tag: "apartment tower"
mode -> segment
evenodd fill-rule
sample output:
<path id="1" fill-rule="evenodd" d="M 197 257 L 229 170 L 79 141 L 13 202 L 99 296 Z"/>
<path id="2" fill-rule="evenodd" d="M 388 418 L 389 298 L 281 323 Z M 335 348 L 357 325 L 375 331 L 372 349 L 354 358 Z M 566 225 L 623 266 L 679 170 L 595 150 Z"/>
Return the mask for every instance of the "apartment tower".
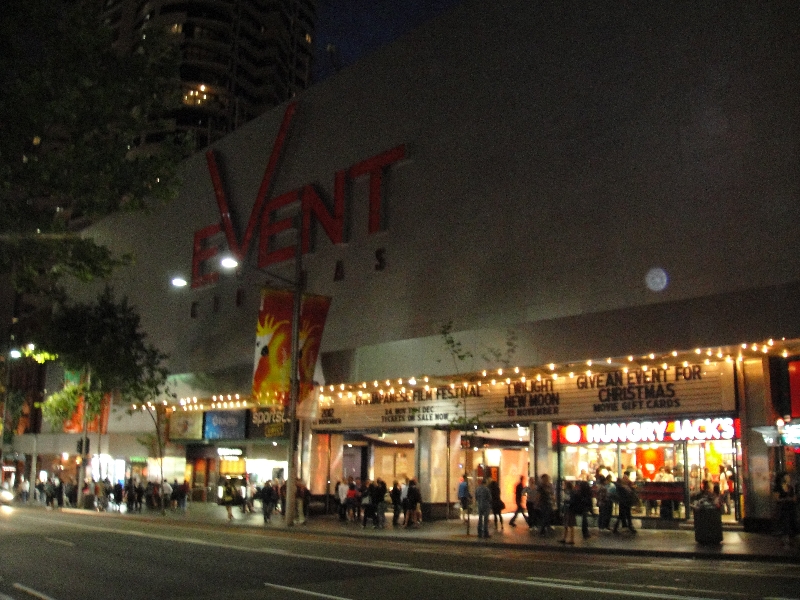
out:
<path id="1" fill-rule="evenodd" d="M 180 130 L 195 130 L 198 149 L 216 140 L 308 87 L 311 83 L 312 39 L 315 21 L 315 0 L 105 0 L 104 14 L 106 22 L 113 30 L 115 42 L 123 51 L 133 48 L 139 36 L 146 35 L 148 28 L 159 27 L 178 37 L 181 51 L 180 74 L 183 106 L 175 115 L 175 127 Z"/>

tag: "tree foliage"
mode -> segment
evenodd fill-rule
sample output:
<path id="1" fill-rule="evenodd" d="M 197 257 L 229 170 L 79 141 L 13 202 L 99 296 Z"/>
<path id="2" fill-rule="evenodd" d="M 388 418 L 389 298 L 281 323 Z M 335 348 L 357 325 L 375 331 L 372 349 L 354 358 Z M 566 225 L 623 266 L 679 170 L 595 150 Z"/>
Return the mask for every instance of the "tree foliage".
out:
<path id="1" fill-rule="evenodd" d="M 86 400 L 87 417 L 99 414 L 103 397 L 112 393 L 127 402 L 150 402 L 167 392 L 168 371 L 164 365 L 167 356 L 146 341 L 146 334 L 140 329 L 140 316 L 125 298 L 117 302 L 110 287 L 106 287 L 94 303 L 59 303 L 46 326 L 42 328 L 35 346 L 56 355 L 65 368 L 82 374 L 80 385 L 69 386 L 46 399 L 42 410 L 57 424 L 61 424 L 72 414 L 81 396 Z M 71 403 L 72 411 L 66 412 Z"/>
<path id="2" fill-rule="evenodd" d="M 178 49 L 165 32 L 150 29 L 135 49 L 114 49 L 111 29 L 102 23 L 102 3 L 91 0 L 5 0 L 0 25 L 0 159 L 0 271 L 11 273 L 17 290 L 32 293 L 59 293 L 59 280 L 67 274 L 86 280 L 103 277 L 128 257 L 115 257 L 107 248 L 79 234 L 81 228 L 99 218 L 119 211 L 145 208 L 150 201 L 173 198 L 177 192 L 176 168 L 190 146 L 187 140 L 165 134 L 156 146 L 144 143 L 146 132 L 168 131 L 171 125 L 163 119 L 180 101 L 178 78 Z"/>

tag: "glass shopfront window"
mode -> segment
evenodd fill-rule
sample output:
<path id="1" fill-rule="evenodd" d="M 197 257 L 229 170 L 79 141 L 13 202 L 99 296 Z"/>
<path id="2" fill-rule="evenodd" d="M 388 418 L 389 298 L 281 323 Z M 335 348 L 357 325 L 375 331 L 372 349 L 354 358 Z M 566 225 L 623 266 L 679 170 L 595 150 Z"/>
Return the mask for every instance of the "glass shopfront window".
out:
<path id="1" fill-rule="evenodd" d="M 614 481 L 628 471 L 637 485 L 641 501 L 638 508 L 639 516 L 668 519 L 687 518 L 686 503 L 700 488 L 702 480 L 708 481 L 711 489 L 718 485 L 723 504 L 723 511 L 729 520 L 741 519 L 739 496 L 739 467 L 741 456 L 739 437 L 739 420 L 728 417 L 669 421 L 566 425 L 555 427 L 554 438 L 558 448 L 560 481 L 579 480 L 595 481 L 597 474 L 610 475 Z"/>

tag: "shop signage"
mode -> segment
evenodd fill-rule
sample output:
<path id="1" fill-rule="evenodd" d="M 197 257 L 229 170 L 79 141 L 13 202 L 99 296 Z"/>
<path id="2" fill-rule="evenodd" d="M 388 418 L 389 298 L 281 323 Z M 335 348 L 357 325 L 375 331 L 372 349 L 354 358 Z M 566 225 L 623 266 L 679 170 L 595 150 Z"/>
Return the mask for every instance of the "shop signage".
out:
<path id="1" fill-rule="evenodd" d="M 792 446 L 796 445 L 800 445 L 800 425 L 795 424 L 789 425 L 788 424 L 783 426 L 782 440 L 784 444 Z"/>
<path id="2" fill-rule="evenodd" d="M 247 437 L 249 439 L 282 438 L 288 436 L 288 426 L 289 420 L 286 409 L 282 406 L 277 407 L 266 407 L 255 409 L 250 411 L 250 420 L 248 428 Z"/>
<path id="3" fill-rule="evenodd" d="M 226 457 L 235 456 L 240 456 L 243 454 L 243 450 L 239 448 L 235 448 L 219 447 L 217 451 L 218 456 L 228 456 Z"/>
<path id="4" fill-rule="evenodd" d="M 435 388 L 406 387 L 403 393 L 362 395 L 355 399 L 321 398 L 319 418 L 312 423 L 316 429 L 339 430 L 377 427 L 456 426 L 460 423 L 476 418 L 485 423 L 524 423 L 540 421 L 561 422 L 601 421 L 614 414 L 616 422 L 644 421 L 656 423 L 685 414 L 697 415 L 728 414 L 735 411 L 733 364 L 723 361 L 715 363 L 645 369 L 618 370 L 596 374 L 584 373 L 575 376 L 477 384 L 468 384 L 462 388 L 440 388 L 448 393 L 441 393 Z M 686 436 L 700 436 L 699 431 L 687 430 Z M 718 425 L 709 424 L 709 431 L 720 430 Z"/>
<path id="5" fill-rule="evenodd" d="M 650 421 L 633 421 L 620 423 L 572 424 L 558 427 L 558 441 L 567 444 L 602 443 L 703 441 L 712 440 L 730 440 L 739 438 L 739 419 L 724 417 L 720 418 L 700 418 L 694 419 Z"/>
<path id="6" fill-rule="evenodd" d="M 203 437 L 203 412 L 176 411 L 171 414 L 169 421 L 169 438 L 172 440 L 201 440 Z"/>
<path id="7" fill-rule="evenodd" d="M 248 411 L 244 410 L 236 411 L 211 411 L 205 413 L 204 438 L 209 440 L 216 439 L 245 439 L 246 417 Z"/>
<path id="8" fill-rule="evenodd" d="M 341 245 L 345 240 L 345 196 L 351 181 L 365 176 L 369 177 L 369 206 L 368 233 L 373 234 L 381 230 L 382 181 L 385 170 L 405 157 L 405 146 L 401 145 L 360 162 L 334 174 L 333 211 L 329 210 L 315 186 L 311 184 L 267 200 L 296 108 L 296 102 L 287 106 L 277 135 L 243 236 L 240 241 L 234 229 L 224 186 L 213 149 L 206 153 L 207 163 L 221 219 L 218 223 L 207 226 L 195 232 L 192 263 L 192 287 L 196 288 L 216 281 L 220 274 L 215 271 L 204 272 L 204 263 L 216 255 L 219 249 L 206 243 L 211 238 L 224 231 L 229 251 L 240 261 L 244 261 L 254 236 L 259 238 L 257 265 L 259 269 L 294 258 L 295 246 L 279 246 L 275 237 L 294 226 L 293 215 L 276 219 L 275 215 L 283 209 L 299 202 L 302 220 L 300 227 L 302 253 L 309 253 L 313 219 L 318 223 L 332 243 Z"/>

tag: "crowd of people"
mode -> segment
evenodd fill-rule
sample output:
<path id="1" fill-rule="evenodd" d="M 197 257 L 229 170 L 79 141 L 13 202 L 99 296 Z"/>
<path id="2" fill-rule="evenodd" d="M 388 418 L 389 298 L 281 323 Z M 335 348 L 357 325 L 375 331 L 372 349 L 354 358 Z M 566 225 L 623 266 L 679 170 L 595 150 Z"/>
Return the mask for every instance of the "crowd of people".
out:
<path id="1" fill-rule="evenodd" d="M 596 518 L 597 530 L 618 533 L 622 528 L 636 534 L 631 514 L 636 505 L 650 508 L 648 500 L 643 504 L 638 498 L 635 473 L 629 470 L 616 480 L 598 469 L 591 481 L 585 477 L 563 482 L 560 500 L 550 476 L 545 473 L 538 478 L 521 476 L 514 489 L 515 510 L 508 523 L 510 527 L 516 527 L 520 515 L 532 534 L 553 535 L 555 523 L 563 526 L 562 543 L 573 545 L 579 518 L 583 537 L 590 538 L 590 519 Z M 379 529 L 387 526 L 387 513 L 392 515 L 392 527 L 416 528 L 422 524 L 422 496 L 415 478 L 394 482 L 390 488 L 382 478 L 372 480 L 351 477 L 337 482 L 333 496 L 341 522 Z M 82 492 L 85 507 L 100 511 L 117 510 L 124 505 L 129 513 L 142 512 L 143 508 L 186 511 L 189 494 L 189 484 L 168 481 L 143 483 L 137 480 L 112 483 L 107 479 L 85 483 Z M 219 503 L 226 507 L 229 520 L 233 518 L 233 507 L 240 507 L 243 513 L 255 512 L 259 502 L 265 525 L 277 514 L 286 515 L 286 482 L 278 479 L 260 485 L 225 479 Z M 489 528 L 493 520 L 495 532 L 503 530 L 505 508 L 498 482 L 490 477 L 480 479 L 472 494 L 466 473 L 458 486 L 457 496 L 463 519 L 468 520 L 471 512 L 478 512 L 478 538 L 490 538 Z M 23 477 L 13 488 L 8 480 L 2 483 L 3 490 L 14 491 L 17 501 L 41 503 L 49 509 L 78 506 L 78 488 L 74 481 L 49 478 L 33 485 Z M 772 489 L 775 506 L 776 530 L 787 545 L 793 544 L 800 530 L 797 520 L 798 492 L 790 473 L 778 473 Z M 702 475 L 689 497 L 692 509 L 713 509 L 729 513 L 731 474 L 721 467 L 718 481 Z M 296 483 L 297 522 L 302 525 L 309 516 L 311 493 L 305 483 L 299 478 Z M 670 470 L 662 466 L 653 481 L 673 481 Z"/>
<path id="2" fill-rule="evenodd" d="M 602 468 L 598 468 L 593 477 L 583 472 L 577 480 L 567 480 L 562 483 L 560 502 L 551 478 L 545 473 L 538 478 L 521 476 L 514 489 L 515 509 L 508 525 L 515 527 L 520 514 L 531 532 L 546 535 L 553 533 L 553 523 L 562 524 L 564 533 L 561 543 L 575 544 L 575 530 L 580 519 L 581 531 L 584 538 L 590 538 L 590 521 L 595 519 L 598 531 L 608 531 L 618 535 L 622 529 L 636 535 L 632 514 L 635 507 L 644 506 L 649 514 L 654 505 L 672 512 L 675 504 L 671 501 L 652 502 L 648 500 L 643 504 L 639 497 L 636 481 L 643 478 L 632 470 L 627 470 L 616 480 Z M 498 483 L 490 477 L 480 479 L 475 489 L 474 500 L 469 487 L 468 477 L 464 474 L 457 493 L 463 519 L 475 508 L 478 515 L 478 537 L 489 538 L 489 517 L 493 517 L 495 531 L 503 530 L 503 504 Z M 718 478 L 712 477 L 708 470 L 691 472 L 697 478 L 696 487 L 690 495 L 691 507 L 712 507 L 726 514 L 731 512 L 732 475 L 727 467 L 721 466 Z M 778 506 L 790 505 L 794 492 L 784 492 L 776 485 L 776 502 Z M 674 476 L 669 468 L 661 467 L 652 481 L 675 481 Z M 788 515 L 783 530 L 793 531 Z M 784 510 L 783 514 L 795 514 L 792 508 Z"/>
<path id="3" fill-rule="evenodd" d="M 380 478 L 373 480 L 350 477 L 346 480 L 337 481 L 334 491 L 334 497 L 340 522 L 359 524 L 365 529 L 369 521 L 374 529 L 386 528 L 386 513 L 391 503 L 392 527 L 416 528 L 422 525 L 422 495 L 415 479 L 406 479 L 402 484 L 396 479 L 390 490 L 385 481 Z"/>

